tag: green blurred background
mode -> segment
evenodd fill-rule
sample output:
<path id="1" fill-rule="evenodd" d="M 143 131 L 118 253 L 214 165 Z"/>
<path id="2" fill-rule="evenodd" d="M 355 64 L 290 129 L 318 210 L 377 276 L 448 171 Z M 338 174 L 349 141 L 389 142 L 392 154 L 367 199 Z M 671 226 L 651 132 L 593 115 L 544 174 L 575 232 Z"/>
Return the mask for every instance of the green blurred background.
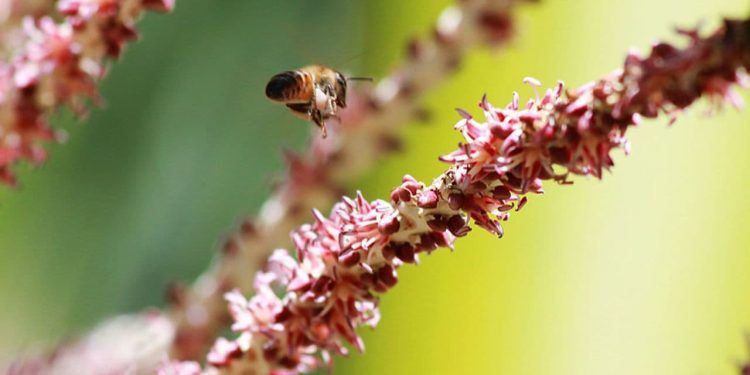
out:
<path id="1" fill-rule="evenodd" d="M 380 77 L 400 60 L 407 37 L 425 33 L 449 0 L 311 1 L 235 0 L 179 1 L 174 15 L 147 17 L 142 24 L 142 42 L 132 45 L 102 86 L 106 107 L 94 111 L 84 126 L 61 115 L 56 121 L 72 133 L 68 144 L 51 147 L 51 160 L 39 170 L 22 169 L 20 190 L 0 189 L 0 351 L 6 355 L 80 331 L 113 314 L 162 304 L 163 286 L 172 279 L 192 279 L 209 263 L 220 237 L 244 214 L 256 212 L 281 167 L 281 150 L 303 148 L 311 128 L 263 98 L 263 86 L 272 73 L 318 61 L 357 74 Z M 728 109 L 711 117 L 704 115 L 711 107 L 702 103 L 669 128 L 664 121 L 650 122 L 632 132 L 633 155 L 617 155 L 617 167 L 601 181 L 577 178 L 575 186 L 549 186 L 545 195 L 536 197 L 507 224 L 502 241 L 480 231 L 459 242 L 455 253 L 441 251 L 402 271 L 400 285 L 382 299 L 382 321 L 377 330 L 364 332 L 368 353 L 337 361 L 336 373 L 667 374 L 730 374 L 746 355 L 743 332 L 750 332 L 750 196 L 747 191 L 750 174 L 750 113 Z M 743 16 L 750 7 L 746 0 L 635 0 L 629 1 L 551 0 L 520 8 L 518 39 L 501 53 L 478 49 L 467 57 L 460 72 L 429 95 L 425 103 L 433 114 L 431 123 L 404 126 L 406 149 L 352 184 L 371 198 L 384 197 L 405 172 L 427 181 L 445 168 L 435 158 L 453 149 L 460 136 L 451 129 L 457 118 L 454 106 L 476 111 L 476 103 L 485 91 L 496 105 L 506 104 L 515 89 L 525 97 L 533 94 L 520 80 L 530 74 L 550 87 L 558 78 L 575 87 L 619 67 L 629 47 L 645 48 L 658 37 L 674 40 L 673 26 L 714 25 L 721 15 Z"/>

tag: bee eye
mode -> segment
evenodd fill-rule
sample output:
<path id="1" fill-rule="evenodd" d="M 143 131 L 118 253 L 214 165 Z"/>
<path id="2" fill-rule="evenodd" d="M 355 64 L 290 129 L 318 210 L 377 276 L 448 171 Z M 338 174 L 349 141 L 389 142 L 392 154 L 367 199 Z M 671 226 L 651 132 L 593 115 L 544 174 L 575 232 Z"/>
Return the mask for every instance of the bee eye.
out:
<path id="1" fill-rule="evenodd" d="M 337 98 L 337 103 L 340 107 L 345 108 L 346 106 L 346 101 L 347 81 L 345 77 L 340 73 L 336 73 L 337 86 L 336 90 Z"/>
<path id="2" fill-rule="evenodd" d="M 337 72 L 336 74 L 337 84 L 343 88 L 345 89 L 347 85 L 346 79 L 342 74 Z"/>

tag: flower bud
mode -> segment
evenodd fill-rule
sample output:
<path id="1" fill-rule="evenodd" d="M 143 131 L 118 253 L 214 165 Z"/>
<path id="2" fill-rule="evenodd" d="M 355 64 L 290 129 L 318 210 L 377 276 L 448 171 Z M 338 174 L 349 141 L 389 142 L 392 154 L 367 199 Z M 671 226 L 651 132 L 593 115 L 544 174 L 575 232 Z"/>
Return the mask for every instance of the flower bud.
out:
<path id="1" fill-rule="evenodd" d="M 391 287 L 395 286 L 398 280 L 396 270 L 390 265 L 386 264 L 378 270 L 377 274 L 379 280 L 385 284 L 386 286 Z"/>
<path id="2" fill-rule="evenodd" d="M 378 224 L 378 229 L 381 234 L 387 236 L 397 232 L 400 228 L 400 223 L 397 215 L 395 213 L 385 217 L 381 219 L 381 220 Z"/>
<path id="3" fill-rule="evenodd" d="M 464 219 L 461 215 L 453 215 L 448 221 L 447 225 L 450 232 L 457 237 L 461 237 L 467 233 L 465 229 L 466 227 L 466 223 Z"/>
<path id="4" fill-rule="evenodd" d="M 406 263 L 414 263 L 416 260 L 415 255 L 415 251 L 412 245 L 408 243 L 402 243 L 396 245 L 395 249 L 397 257 L 402 261 Z"/>
<path id="5" fill-rule="evenodd" d="M 341 264 L 346 267 L 352 267 L 360 262 L 361 256 L 359 252 L 353 250 L 349 250 L 338 256 L 338 259 Z"/>
<path id="6" fill-rule="evenodd" d="M 449 206 L 452 210 L 456 211 L 462 208 L 466 200 L 464 195 L 460 193 L 451 193 L 448 198 L 448 202 Z"/>
<path id="7" fill-rule="evenodd" d="M 439 200 L 437 193 L 433 189 L 429 189 L 421 192 L 422 193 L 418 196 L 417 203 L 419 207 L 429 209 L 436 208 Z"/>

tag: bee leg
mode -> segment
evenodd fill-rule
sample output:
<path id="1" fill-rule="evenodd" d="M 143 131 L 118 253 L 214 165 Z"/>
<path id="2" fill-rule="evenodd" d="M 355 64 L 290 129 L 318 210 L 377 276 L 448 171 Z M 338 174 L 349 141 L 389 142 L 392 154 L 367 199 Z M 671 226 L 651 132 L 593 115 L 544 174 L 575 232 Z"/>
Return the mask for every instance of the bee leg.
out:
<path id="1" fill-rule="evenodd" d="M 322 115 L 320 111 L 316 109 L 311 109 L 311 111 L 310 116 L 313 122 L 321 129 L 322 133 L 322 137 L 325 138 L 327 137 L 327 129 L 325 124 L 325 120 Z"/>
<path id="2" fill-rule="evenodd" d="M 332 116 L 336 116 L 337 111 L 337 107 L 335 95 L 329 98 L 328 108 L 329 106 L 330 110 L 330 115 Z"/>
<path id="3" fill-rule="evenodd" d="M 327 96 L 327 113 L 330 115 L 335 115 L 337 111 L 337 105 L 338 101 L 335 89 L 330 85 L 325 87 L 324 91 Z"/>

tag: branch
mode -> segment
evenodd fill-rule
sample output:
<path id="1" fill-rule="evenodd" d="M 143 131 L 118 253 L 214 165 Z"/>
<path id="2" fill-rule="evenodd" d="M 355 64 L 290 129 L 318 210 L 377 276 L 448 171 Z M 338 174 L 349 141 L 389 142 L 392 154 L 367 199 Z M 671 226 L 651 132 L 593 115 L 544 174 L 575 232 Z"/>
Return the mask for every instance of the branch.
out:
<path id="1" fill-rule="evenodd" d="M 613 166 L 611 151 L 618 148 L 628 149 L 625 132 L 643 119 L 665 115 L 673 119 L 703 95 L 722 103 L 739 104 L 739 99 L 732 90 L 736 84 L 748 83 L 746 72 L 750 67 L 750 20 L 739 21 L 725 20 L 724 25 L 706 38 L 693 31 L 681 31 L 689 40 L 688 46 L 682 49 L 666 43 L 656 44 L 647 58 L 630 52 L 622 69 L 582 87 L 567 91 L 561 83 L 521 107 L 517 93 L 508 107 L 494 108 L 484 97 L 479 104 L 486 118 L 480 123 L 464 110 L 456 127 L 467 140 L 456 151 L 440 159 L 452 166 L 427 186 L 407 175 L 392 193 L 389 201 L 367 201 L 360 193 L 353 199 L 346 198 L 335 204 L 329 217 L 315 210 L 313 223 L 300 226 L 293 234 L 296 258 L 279 249 L 267 261 L 266 269 L 255 276 L 255 294 L 248 302 L 238 290 L 226 294 L 238 337 L 231 341 L 220 337 L 209 354 L 207 373 L 259 373 L 292 374 L 307 372 L 331 363 L 332 355 L 347 355 L 349 345 L 362 352 L 364 343 L 355 330 L 362 325 L 375 326 L 379 320 L 378 295 L 397 285 L 397 268 L 406 263 L 418 263 L 420 253 L 428 254 L 440 247 L 452 247 L 456 239 L 470 233 L 469 221 L 501 237 L 503 233 L 500 223 L 525 204 L 527 193 L 541 193 L 544 179 L 567 183 L 570 174 L 602 178 L 602 171 Z M 162 366 L 163 374 L 176 369 L 199 374 L 196 363 L 169 363 Z M 540 84 L 534 79 L 525 80 L 535 87 Z"/>
<path id="2" fill-rule="evenodd" d="M 67 107 L 80 116 L 86 113 L 85 100 L 98 100 L 97 83 L 105 75 L 107 60 L 118 58 L 126 43 L 136 38 L 135 24 L 145 10 L 167 11 L 172 9 L 175 0 L 61 0 L 58 4 L 58 10 L 65 16 L 59 24 L 48 16 L 37 18 L 25 17 L 22 28 L 14 33 L 22 42 L 17 43 L 21 51 L 10 51 L 9 63 L 0 63 L 0 183 L 15 184 L 14 165 L 23 160 L 37 164 L 47 159 L 43 143 L 49 141 L 62 141 L 65 133 L 51 128 L 47 118 L 58 109 Z M 21 3 L 8 0 L 1 0 L 10 13 L 29 14 L 24 11 L 15 12 Z"/>
<path id="3" fill-rule="evenodd" d="M 268 257 L 275 248 L 289 246 L 289 233 L 304 221 L 307 213 L 315 207 L 331 206 L 353 179 L 373 166 L 382 155 L 398 148 L 398 139 L 394 134 L 402 125 L 417 118 L 420 114 L 419 101 L 424 93 L 449 76 L 456 68 L 468 49 L 480 44 L 501 45 L 511 37 L 513 29 L 511 11 L 517 0 L 463 0 L 458 6 L 446 9 L 437 21 L 434 31 L 429 39 L 412 41 L 407 47 L 407 60 L 388 77 L 380 81 L 373 91 L 354 92 L 348 99 L 348 109 L 341 113 L 341 126 L 332 125 L 332 134 L 326 139 L 315 137 L 305 156 L 288 155 L 288 173 L 263 206 L 257 219 L 244 221 L 237 232 L 229 236 L 223 247 L 223 252 L 191 288 L 177 287 L 171 289 L 172 314 L 177 324 L 177 332 L 172 354 L 175 358 L 196 359 L 203 357 L 218 331 L 229 320 L 223 295 L 226 291 L 237 288 L 245 293 L 252 291 L 254 273 L 263 267 Z"/>

